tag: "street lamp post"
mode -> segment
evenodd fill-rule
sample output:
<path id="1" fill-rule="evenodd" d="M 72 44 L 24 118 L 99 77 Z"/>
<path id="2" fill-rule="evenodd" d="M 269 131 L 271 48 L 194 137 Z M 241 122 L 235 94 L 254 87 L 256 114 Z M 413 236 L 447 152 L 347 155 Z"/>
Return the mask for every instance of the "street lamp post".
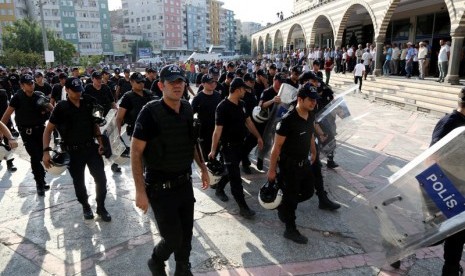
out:
<path id="1" fill-rule="evenodd" d="M 44 50 L 44 55 L 46 50 L 47 52 L 49 49 L 48 41 L 46 33 L 44 16 L 43 11 L 43 5 L 46 3 L 42 3 L 42 0 L 38 0 L 38 4 L 40 11 L 41 23 L 42 31 L 42 35 Z M 50 67 L 50 63 L 47 62 L 47 67 Z"/>

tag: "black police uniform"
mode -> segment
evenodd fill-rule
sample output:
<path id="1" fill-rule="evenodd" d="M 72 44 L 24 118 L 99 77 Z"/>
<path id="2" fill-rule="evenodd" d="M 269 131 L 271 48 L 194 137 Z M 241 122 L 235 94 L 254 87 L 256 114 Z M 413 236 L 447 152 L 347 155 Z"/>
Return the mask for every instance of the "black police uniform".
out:
<path id="1" fill-rule="evenodd" d="M 119 78 L 118 82 L 118 86 L 120 90 L 119 93 L 118 97 L 121 98 L 122 98 L 125 93 L 129 91 L 131 91 L 132 87 L 130 81 L 125 79 L 124 77 L 120 78 Z"/>
<path id="2" fill-rule="evenodd" d="M 128 136 L 132 136 L 134 130 L 135 124 L 137 117 L 143 106 L 152 100 L 158 98 L 151 93 L 151 91 L 143 89 L 143 96 L 136 93 L 131 90 L 124 94 L 119 105 L 119 107 L 126 109 L 126 112 L 124 118 L 124 122 L 127 126 L 126 128 L 126 132 Z"/>
<path id="3" fill-rule="evenodd" d="M 286 225 L 286 229 L 291 231 L 296 229 L 295 219 L 296 219 L 295 213 L 298 203 L 309 199 L 314 193 L 313 176 L 310 162 L 308 158 L 310 150 L 312 136 L 315 132 L 314 127 L 314 118 L 310 113 L 306 120 L 299 115 L 295 108 L 284 115 L 281 122 L 277 124 L 276 131 L 277 134 L 286 138 L 281 150 L 278 164 L 283 182 L 283 199 L 281 204 L 278 208 L 278 213 L 280 218 Z"/>
<path id="4" fill-rule="evenodd" d="M 245 103 L 241 100 L 237 105 L 228 99 L 223 99 L 217 108 L 215 120 L 216 125 L 223 127 L 220 139 L 221 147 L 221 152 L 224 159 L 224 163 L 227 169 L 229 179 L 231 186 L 231 192 L 239 207 L 244 210 L 250 210 L 245 201 L 239 165 L 242 158 L 243 144 L 247 133 L 247 129 L 245 123 L 248 116 L 247 115 L 245 107 Z M 224 186 L 228 183 L 219 183 L 217 189 L 224 189 Z"/>
<path id="5" fill-rule="evenodd" d="M 251 172 L 247 169 L 251 164 L 249 159 L 249 155 L 252 150 L 257 144 L 257 138 L 253 134 L 249 132 L 246 137 L 244 142 L 242 154 L 242 165 L 246 173 Z M 254 89 L 252 89 L 244 94 L 243 100 L 245 104 L 246 112 L 247 116 L 252 118 L 252 113 L 254 108 L 258 105 L 259 101 L 256 96 Z M 258 132 L 262 136 L 266 123 L 259 123 L 252 119 L 253 122 Z"/>
<path id="6" fill-rule="evenodd" d="M 193 191 L 191 175 L 191 166 L 194 154 L 193 119 L 192 108 L 187 101 L 181 100 L 181 106 L 178 114 L 161 100 L 154 100 L 143 107 L 136 121 L 133 137 L 147 142 L 143 155 L 146 190 L 148 198 L 155 216 L 161 239 L 152 252 L 152 260 L 165 261 L 174 253 L 177 265 L 181 263 L 188 263 L 191 249 L 194 205 L 195 200 Z"/>
<path id="7" fill-rule="evenodd" d="M 4 89 L 0 88 L 0 114 L 3 114 L 6 110 L 9 104 L 7 91 Z M 17 170 L 17 169 L 13 164 L 13 162 L 14 158 L 12 158 L 7 160 L 7 167 L 8 171 L 12 171 L 13 172 Z M 4 145 L 8 145 L 9 142 L 7 137 L 4 134 L 3 139 Z M 12 128 L 12 124 L 11 119 L 9 119 L 7 124 L 5 125 L 10 129 Z"/>
<path id="8" fill-rule="evenodd" d="M 49 122 L 55 125 L 59 132 L 62 139 L 62 149 L 68 152 L 70 156 L 70 161 L 68 169 L 73 180 L 76 196 L 78 200 L 83 206 L 84 212 L 88 211 L 90 208 L 88 201 L 88 196 L 85 184 L 85 169 L 86 165 L 94 179 L 96 191 L 97 212 L 99 215 L 104 207 L 104 203 L 107 192 L 107 181 L 104 169 L 104 164 L 103 159 L 98 150 L 99 145 L 95 141 L 95 132 L 96 124 L 93 115 L 93 109 L 97 100 L 90 96 L 84 95 L 80 101 L 80 107 L 75 106 L 69 99 L 65 101 L 60 101 L 55 107 L 49 120 Z M 87 219 L 92 218 L 93 214 L 91 217 L 86 217 Z"/>
<path id="9" fill-rule="evenodd" d="M 442 275 L 459 275 L 461 256 L 462 258 L 463 249 L 465 242 L 465 230 L 463 230 L 445 239 L 444 246 L 444 258 L 445 262 L 442 271 Z M 454 129 L 465 125 L 465 115 L 455 110 L 452 113 L 448 114 L 439 120 L 435 127 L 433 131 L 432 137 L 431 146 L 433 145 L 450 132 Z"/>
<path id="10" fill-rule="evenodd" d="M 55 100 L 55 103 L 57 103 L 62 100 L 63 96 L 67 96 L 62 94 L 67 92 L 63 91 L 64 86 L 63 86 L 59 83 L 58 83 L 53 86 L 50 98 Z"/>
<path id="11" fill-rule="evenodd" d="M 202 153 L 205 160 L 206 159 L 211 149 L 212 139 L 212 135 L 214 131 L 215 125 L 215 112 L 218 105 L 222 99 L 220 93 L 214 90 L 212 95 L 208 95 L 201 91 L 194 97 L 191 104 L 193 109 L 193 113 L 198 114 L 198 118 L 200 122 L 200 135 L 199 135 Z"/>
<path id="12" fill-rule="evenodd" d="M 36 92 L 37 91 L 41 92 L 46 96 L 47 96 L 49 99 L 52 92 L 52 88 L 50 84 L 46 82 L 44 82 L 42 86 L 41 86 L 36 83 L 34 88 Z"/>
<path id="13" fill-rule="evenodd" d="M 14 95 L 20 88 L 20 83 L 19 85 L 20 77 L 17 73 L 10 73 L 8 77 L 9 83 L 10 81 L 12 91 L 11 95 Z"/>
<path id="14" fill-rule="evenodd" d="M 43 153 L 42 150 L 43 132 L 45 128 L 45 122 L 48 118 L 48 114 L 44 113 L 42 107 L 38 105 L 38 101 L 46 95 L 40 92 L 35 92 L 29 97 L 24 91 L 20 89 L 16 93 L 12 98 L 9 104 L 15 111 L 15 121 L 26 149 L 31 158 L 31 166 L 37 188 L 39 194 L 49 187 L 45 184 L 45 171 L 41 163 Z"/>
<path id="15" fill-rule="evenodd" d="M 105 117 L 112 107 L 112 105 L 115 101 L 113 97 L 112 93 L 110 89 L 107 85 L 103 84 L 102 83 L 101 88 L 102 89 L 98 90 L 91 84 L 87 84 L 85 88 L 83 95 L 89 95 L 96 99 L 97 103 L 97 104 L 101 105 L 104 109 L 104 115 Z"/>
<path id="16" fill-rule="evenodd" d="M 261 99 L 262 94 L 266 88 L 264 84 L 260 83 L 257 81 L 256 80 L 254 87 L 255 94 L 257 98 L 257 99 Z"/>

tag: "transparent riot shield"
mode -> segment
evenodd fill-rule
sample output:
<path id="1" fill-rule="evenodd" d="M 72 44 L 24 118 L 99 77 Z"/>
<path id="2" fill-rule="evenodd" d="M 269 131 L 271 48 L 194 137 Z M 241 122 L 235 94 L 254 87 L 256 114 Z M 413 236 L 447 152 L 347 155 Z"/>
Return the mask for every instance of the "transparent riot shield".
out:
<path id="1" fill-rule="evenodd" d="M 405 166 L 389 178 L 389 184 L 365 198 L 361 196 L 357 197 L 354 203 L 355 207 L 351 208 L 346 217 L 347 222 L 365 251 L 372 254 L 374 264 L 381 266 L 387 263 L 392 263 L 414 253 L 417 249 L 437 243 L 449 236 L 465 229 L 465 185 L 465 127 L 461 127 L 454 130 L 438 142 Z"/>
<path id="2" fill-rule="evenodd" d="M 288 84 L 282 84 L 278 93 L 281 99 L 280 105 L 274 104 L 273 108 L 270 113 L 270 117 L 264 130 L 262 140 L 263 138 L 264 144 L 263 149 L 258 151 L 257 157 L 263 160 L 267 157 L 271 150 L 274 141 L 274 137 L 277 123 L 281 120 L 282 116 L 291 109 L 291 103 L 296 99 L 298 90 L 292 86 Z"/>
<path id="3" fill-rule="evenodd" d="M 101 134 L 106 135 L 109 139 L 111 150 L 111 156 L 107 160 L 112 163 L 119 158 L 126 148 L 125 144 L 121 141 L 116 122 L 116 109 L 111 109 L 105 118 L 106 124 L 100 128 Z"/>
<path id="4" fill-rule="evenodd" d="M 320 154 L 327 155 L 334 152 L 337 144 L 335 140 L 343 141 L 347 140 L 353 132 L 354 126 L 349 108 L 345 100 L 344 95 L 351 92 L 354 88 L 350 88 L 331 101 L 327 106 L 316 115 L 315 121 L 321 128 L 326 135 L 325 138 L 317 141 L 320 149 Z"/>

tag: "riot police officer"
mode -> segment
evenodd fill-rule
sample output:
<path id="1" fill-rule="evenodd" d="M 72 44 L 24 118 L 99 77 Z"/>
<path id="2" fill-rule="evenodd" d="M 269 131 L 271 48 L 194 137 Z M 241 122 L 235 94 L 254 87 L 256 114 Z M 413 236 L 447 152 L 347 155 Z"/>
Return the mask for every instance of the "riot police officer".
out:
<path id="1" fill-rule="evenodd" d="M 52 105 L 48 102 L 43 93 L 34 91 L 34 79 L 30 74 L 25 74 L 20 77 L 20 88 L 12 98 L 1 120 L 5 125 L 8 121 L 14 111 L 15 113 L 15 122 L 18 127 L 21 136 L 26 150 L 31 158 L 31 166 L 37 189 L 37 193 L 40 197 L 45 195 L 45 191 L 50 189 L 50 186 L 45 183 L 45 171 L 40 162 L 42 158 L 42 136 L 45 126 L 45 122 L 48 118 L 48 113 L 53 109 Z"/>
<path id="2" fill-rule="evenodd" d="M 229 178 L 231 185 L 231 192 L 240 209 L 240 215 L 247 219 L 253 218 L 255 213 L 246 203 L 244 195 L 239 165 L 241 161 L 244 140 L 248 129 L 257 139 L 259 148 L 263 148 L 263 141 L 261 137 L 250 118 L 246 113 L 245 107 L 245 103 L 241 100 L 246 92 L 246 89 L 250 89 L 241 78 L 235 78 L 231 83 L 229 96 L 220 103 L 217 108 L 215 117 L 216 123 L 215 129 L 213 133 L 211 151 L 209 154 L 210 159 L 215 158 L 221 140 L 221 151 L 228 173 Z M 218 184 L 216 192 L 224 190 L 225 183 L 222 185 Z"/>
<path id="3" fill-rule="evenodd" d="M 121 134 L 121 126 L 123 125 L 123 121 L 127 125 L 126 129 L 126 133 L 128 136 L 132 136 L 135 126 L 135 122 L 140 111 L 144 105 L 155 98 L 151 91 L 144 89 L 145 77 L 141 73 L 135 72 L 130 76 L 130 80 L 132 88 L 133 89 L 124 94 L 119 105 L 116 121 L 119 132 Z"/>
<path id="4" fill-rule="evenodd" d="M 193 118 L 192 108 L 188 102 L 182 99 L 185 83 L 185 78 L 182 69 L 175 65 L 167 65 L 161 70 L 160 75 L 159 87 L 164 92 L 161 100 L 152 101 L 143 107 L 136 121 L 131 146 L 131 162 L 136 191 L 136 206 L 146 212 L 150 203 L 155 216 L 161 239 L 154 249 L 148 265 L 153 275 L 167 275 L 165 269 L 165 262 L 174 252 L 176 263 L 175 275 L 192 275 L 189 261 L 191 246 L 193 224 L 194 204 L 195 200 L 193 191 L 191 175 L 191 165 L 194 158 L 201 169 L 202 175 L 202 188 L 208 188 L 208 170 L 198 154 L 194 149 Z"/>
<path id="5" fill-rule="evenodd" d="M 316 100 L 320 97 L 317 93 L 316 88 L 309 85 L 306 85 L 298 91 L 296 107 L 284 115 L 282 121 L 277 124 L 276 133 L 270 159 L 270 164 L 268 172 L 268 181 L 275 181 L 277 177 L 276 174 L 278 164 L 282 182 L 283 198 L 281 205 L 278 208 L 278 215 L 281 221 L 285 223 L 286 229 L 284 233 L 284 237 L 300 244 L 306 244 L 309 240 L 298 231 L 295 222 L 296 218 L 295 213 L 298 203 L 310 199 L 314 192 L 314 186 L 311 165 L 315 160 L 316 154 L 316 150 L 314 132 L 314 119 L 311 112 L 316 106 Z M 307 158 L 311 150 L 311 161 Z"/>
<path id="6" fill-rule="evenodd" d="M 101 105 L 104 110 L 104 115 L 105 117 L 111 108 L 116 109 L 116 104 L 112 93 L 110 88 L 106 85 L 102 83 L 102 73 L 98 71 L 94 71 L 92 74 L 92 83 L 87 85 L 86 86 L 83 95 L 89 95 L 93 97 L 97 100 L 97 104 Z M 121 173 L 121 168 L 115 163 L 111 165 L 111 170 L 115 173 Z"/>
<path id="7" fill-rule="evenodd" d="M 88 202 L 88 196 L 85 184 L 85 170 L 86 164 L 94 179 L 96 188 L 96 196 L 97 208 L 96 213 L 100 216 L 102 220 L 107 222 L 111 221 L 111 217 L 106 209 L 104 204 L 107 192 L 106 184 L 107 180 L 105 175 L 103 159 L 101 155 L 103 152 L 103 145 L 100 130 L 93 116 L 94 108 L 97 102 L 93 97 L 86 95 L 82 95 L 83 89 L 82 83 L 79 78 L 70 77 L 66 81 L 65 86 L 68 97 L 66 101 L 60 101 L 56 106 L 51 115 L 48 123 L 43 134 L 43 156 L 42 158 L 45 168 L 51 168 L 49 151 L 53 150 L 49 146 L 52 132 L 56 127 L 62 138 L 62 149 L 68 152 L 70 156 L 69 172 L 73 180 L 76 196 L 83 209 L 83 215 L 86 220 L 95 218 Z M 96 137 L 98 141 L 98 146 L 95 142 Z"/>

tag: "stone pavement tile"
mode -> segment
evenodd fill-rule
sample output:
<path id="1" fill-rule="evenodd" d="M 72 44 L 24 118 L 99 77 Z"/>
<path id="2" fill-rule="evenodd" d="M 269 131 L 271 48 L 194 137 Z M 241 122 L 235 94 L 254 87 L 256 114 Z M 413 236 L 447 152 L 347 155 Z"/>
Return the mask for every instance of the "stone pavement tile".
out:
<path id="1" fill-rule="evenodd" d="M 369 267 L 356 267 L 358 268 L 348 269 L 344 269 L 336 271 L 329 272 L 323 273 L 307 274 L 305 275 L 320 276 L 379 276 L 379 270 L 375 268 Z"/>
<path id="2" fill-rule="evenodd" d="M 45 276 L 54 275 L 43 270 L 38 266 L 34 263 L 20 255 L 10 248 L 0 243 L 0 275 L 16 275 Z"/>

